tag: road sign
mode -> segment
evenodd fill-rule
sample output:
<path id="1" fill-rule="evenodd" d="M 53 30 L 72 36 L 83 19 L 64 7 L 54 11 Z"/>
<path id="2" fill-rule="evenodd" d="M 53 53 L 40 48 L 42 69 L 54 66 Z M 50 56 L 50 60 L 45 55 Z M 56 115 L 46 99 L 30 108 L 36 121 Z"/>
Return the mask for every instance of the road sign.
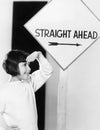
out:
<path id="1" fill-rule="evenodd" d="M 60 66 L 64 71 L 69 65 L 70 65 L 94 43 L 99 38 L 100 34 L 100 23 L 94 16 L 91 12 L 85 5 L 81 0 L 52 0 L 34 16 L 25 24 L 25 27 L 32 35 L 45 50 L 49 52 L 49 53 L 55 60 Z"/>
<path id="2" fill-rule="evenodd" d="M 93 1 L 89 0 L 81 0 L 83 3 L 90 11 L 94 16 L 96 19 L 100 21 L 100 16 L 99 9 L 100 1 L 96 0 L 91 0 Z"/>

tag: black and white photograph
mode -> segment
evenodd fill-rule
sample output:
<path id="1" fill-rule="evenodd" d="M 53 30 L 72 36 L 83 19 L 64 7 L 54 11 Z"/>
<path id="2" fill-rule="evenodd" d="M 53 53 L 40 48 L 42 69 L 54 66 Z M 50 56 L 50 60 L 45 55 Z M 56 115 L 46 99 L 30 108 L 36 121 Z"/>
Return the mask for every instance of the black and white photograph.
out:
<path id="1" fill-rule="evenodd" d="M 98 0 L 64 0 L 0 0 L 0 130 L 100 130 L 100 7 L 99 9 L 100 3 Z"/>

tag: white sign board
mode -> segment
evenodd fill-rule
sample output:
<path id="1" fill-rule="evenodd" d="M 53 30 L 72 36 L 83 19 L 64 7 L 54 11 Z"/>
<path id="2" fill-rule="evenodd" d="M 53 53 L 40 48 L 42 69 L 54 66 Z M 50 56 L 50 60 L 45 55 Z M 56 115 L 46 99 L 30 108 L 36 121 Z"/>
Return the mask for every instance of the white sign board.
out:
<path id="1" fill-rule="evenodd" d="M 98 0 L 81 0 L 83 3 L 90 11 L 96 18 L 96 19 L 100 21 L 100 14 L 99 10 L 100 6 L 100 1 Z"/>
<path id="2" fill-rule="evenodd" d="M 32 35 L 45 50 L 49 52 L 49 54 L 53 57 L 63 70 L 64 70 L 71 64 L 97 40 L 100 35 L 100 23 L 94 16 L 88 8 L 84 5 L 82 1 L 78 0 L 53 0 L 50 2 L 43 8 L 25 24 L 25 27 Z"/>

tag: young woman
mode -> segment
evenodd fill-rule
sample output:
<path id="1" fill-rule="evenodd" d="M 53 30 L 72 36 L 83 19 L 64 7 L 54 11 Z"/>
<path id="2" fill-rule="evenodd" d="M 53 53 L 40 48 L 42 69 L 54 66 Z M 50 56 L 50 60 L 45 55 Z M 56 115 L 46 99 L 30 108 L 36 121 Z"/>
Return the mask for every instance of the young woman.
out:
<path id="1" fill-rule="evenodd" d="M 48 61 L 47 60 L 40 51 L 36 51 L 29 55 L 26 52 L 18 50 L 12 50 L 7 54 L 6 58 L 3 63 L 3 67 L 7 73 L 11 75 L 11 79 L 4 85 L 2 90 L 0 92 L 0 130 L 38 130 L 37 121 L 37 111 L 36 106 L 35 93 L 47 80 L 51 75 L 52 73 L 52 68 Z M 34 62 L 32 61 L 37 60 L 39 64 L 39 70 L 36 71 L 31 74 L 30 73 L 31 69 L 29 66 L 30 62 Z"/>

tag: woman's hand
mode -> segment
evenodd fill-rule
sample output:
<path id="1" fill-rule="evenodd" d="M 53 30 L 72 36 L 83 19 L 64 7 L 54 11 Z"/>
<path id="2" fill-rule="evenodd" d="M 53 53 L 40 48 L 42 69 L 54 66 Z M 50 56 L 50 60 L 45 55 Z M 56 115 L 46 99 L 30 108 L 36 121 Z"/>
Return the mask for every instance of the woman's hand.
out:
<path id="1" fill-rule="evenodd" d="M 39 59 L 40 54 L 43 54 L 39 51 L 35 51 L 29 55 L 26 59 L 26 60 L 28 63 L 32 62 L 37 59 Z"/>

